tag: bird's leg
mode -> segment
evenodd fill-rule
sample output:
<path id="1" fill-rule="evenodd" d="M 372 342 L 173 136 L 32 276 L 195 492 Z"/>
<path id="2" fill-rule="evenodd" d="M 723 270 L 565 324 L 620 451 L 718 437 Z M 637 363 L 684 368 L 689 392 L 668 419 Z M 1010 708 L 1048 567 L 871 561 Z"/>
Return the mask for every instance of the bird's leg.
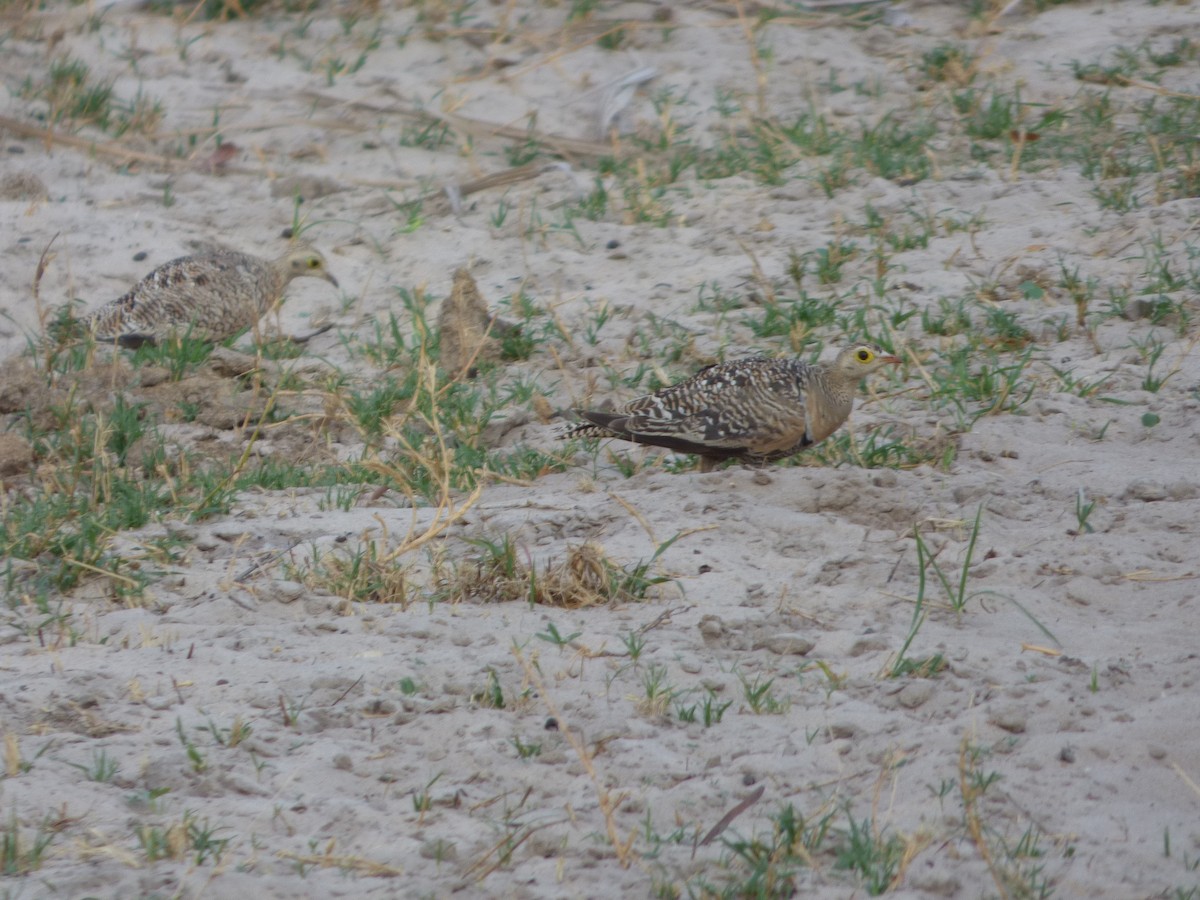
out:
<path id="1" fill-rule="evenodd" d="M 333 323 L 327 323 L 311 332 L 303 335 L 294 335 L 287 338 L 294 344 L 302 345 L 314 338 L 329 331 L 334 327 Z"/>

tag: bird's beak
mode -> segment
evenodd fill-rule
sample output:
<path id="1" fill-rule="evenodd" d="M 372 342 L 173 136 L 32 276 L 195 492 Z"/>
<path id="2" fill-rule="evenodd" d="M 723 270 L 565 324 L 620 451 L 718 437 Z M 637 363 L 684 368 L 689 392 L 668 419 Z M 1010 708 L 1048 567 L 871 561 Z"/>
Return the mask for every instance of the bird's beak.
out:
<path id="1" fill-rule="evenodd" d="M 327 270 L 323 275 L 324 279 L 330 283 L 336 288 L 340 287 L 338 282 L 336 278 L 330 273 Z"/>
<path id="2" fill-rule="evenodd" d="M 881 362 L 890 364 L 897 365 L 901 364 L 902 360 L 898 357 L 893 355 L 890 355 L 879 358 Z"/>

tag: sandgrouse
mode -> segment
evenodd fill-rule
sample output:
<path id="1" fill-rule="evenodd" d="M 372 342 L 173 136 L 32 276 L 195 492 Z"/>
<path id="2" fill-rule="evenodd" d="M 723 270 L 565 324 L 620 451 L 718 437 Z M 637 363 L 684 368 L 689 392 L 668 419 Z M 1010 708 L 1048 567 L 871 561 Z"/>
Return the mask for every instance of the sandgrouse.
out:
<path id="1" fill-rule="evenodd" d="M 856 390 L 863 379 L 884 366 L 901 362 L 874 344 L 859 343 L 842 350 L 831 363 L 811 364 L 800 360 L 750 357 L 703 368 L 690 378 L 634 400 L 615 411 L 575 410 L 585 422 L 567 428 L 563 437 L 616 438 L 699 455 L 701 472 L 707 472 L 723 461 L 735 459 L 762 464 L 786 458 L 827 438 L 849 418 Z"/>
<path id="2" fill-rule="evenodd" d="M 252 325 L 281 301 L 287 285 L 296 277 L 317 277 L 339 286 L 322 255 L 310 246 L 298 245 L 272 261 L 236 251 L 220 251 L 177 258 L 161 265 L 136 284 L 129 292 L 81 319 L 78 325 L 101 342 L 112 342 L 131 347 L 164 339 L 173 333 L 218 342 Z"/>

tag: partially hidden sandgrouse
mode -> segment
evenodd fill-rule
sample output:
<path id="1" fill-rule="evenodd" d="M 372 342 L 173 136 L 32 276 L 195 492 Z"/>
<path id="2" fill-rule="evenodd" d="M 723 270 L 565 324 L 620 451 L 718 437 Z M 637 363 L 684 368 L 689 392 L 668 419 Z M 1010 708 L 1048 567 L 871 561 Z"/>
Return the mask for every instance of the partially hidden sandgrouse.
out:
<path id="1" fill-rule="evenodd" d="M 750 357 L 707 367 L 687 379 L 632 401 L 615 411 L 575 410 L 585 422 L 567 428 L 563 437 L 616 438 L 700 455 L 700 471 L 707 472 L 723 461 L 734 459 L 762 464 L 786 458 L 827 438 L 849 418 L 856 390 L 865 377 L 885 366 L 898 364 L 900 360 L 873 344 L 863 343 L 844 348 L 831 363 L 812 364 L 796 359 Z"/>
<path id="2" fill-rule="evenodd" d="M 173 334 L 218 342 L 254 324 L 282 300 L 287 285 L 296 277 L 317 277 L 339 286 L 320 251 L 299 244 L 280 257 L 270 260 L 235 251 L 217 251 L 178 258 L 161 265 L 136 284 L 128 293 L 80 319 L 79 325 L 99 342 L 112 342 L 131 347 L 162 340 Z"/>

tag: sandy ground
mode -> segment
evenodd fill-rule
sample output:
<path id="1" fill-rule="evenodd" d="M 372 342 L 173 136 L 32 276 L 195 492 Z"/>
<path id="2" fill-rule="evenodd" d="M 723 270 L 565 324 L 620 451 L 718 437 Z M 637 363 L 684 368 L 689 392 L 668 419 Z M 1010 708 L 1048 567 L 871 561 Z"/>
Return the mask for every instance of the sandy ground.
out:
<path id="1" fill-rule="evenodd" d="M 977 227 L 938 227 L 927 246 L 897 250 L 886 273 L 888 309 L 922 310 L 995 284 L 993 299 L 1035 336 L 1021 404 L 957 432 L 947 406 L 930 403 L 926 377 L 965 336 L 928 336 L 916 315 L 895 329 L 908 363 L 861 398 L 852 421 L 856 441 L 878 431 L 957 448 L 950 465 L 729 468 L 705 476 L 648 464 L 627 478 L 611 453 L 652 462 L 661 454 L 609 445 L 529 484 L 492 483 L 434 545 L 462 554 L 465 538 L 511 536 L 526 558 L 544 562 L 588 541 L 622 564 L 646 559 L 676 534 L 653 571 L 671 577 L 644 601 L 566 611 L 514 602 L 353 603 L 295 581 L 310 555 L 374 541 L 385 550 L 434 514 L 372 492 L 347 511 L 330 509 L 325 488 L 246 492 L 226 515 L 191 524 L 171 519 L 113 539 L 112 552 L 131 554 L 155 535 L 181 538 L 186 552 L 135 602 L 114 602 L 99 578 L 54 601 L 73 638 L 64 641 L 15 590 L 2 611 L 0 717 L 7 749 L 0 822 L 7 836 L 53 835 L 37 869 L 0 885 L 5 897 L 688 896 L 748 883 L 745 842 L 774 846 L 782 809 L 830 827 L 805 866 L 777 855 L 760 890 L 820 897 L 865 896 L 868 880 L 837 865 L 852 822 L 905 854 L 881 885 L 899 896 L 1195 897 L 1200 893 L 1200 742 L 1197 722 L 1200 358 L 1188 330 L 1132 317 L 1093 317 L 1083 331 L 1063 290 L 1028 297 L 1016 287 L 1076 267 L 1103 291 L 1140 284 L 1152 235 L 1184 272 L 1200 206 L 1194 197 L 1104 210 L 1086 178 L 1066 164 L 1011 173 L 1006 161 L 966 162 L 935 143 L 933 176 L 912 184 L 859 172 L 830 200 L 803 159 L 774 187 L 747 176 L 684 181 L 665 195 L 662 225 L 611 210 L 564 228 L 559 210 L 592 189 L 603 86 L 646 66 L 657 73 L 618 113 L 624 141 L 665 121 L 651 100 L 670 89 L 672 121 L 698 146 L 718 140 L 717 97 L 732 96 L 786 120 L 814 107 L 848 129 L 924 103 L 916 59 L 946 41 L 974 48 L 986 77 L 1036 103 L 1065 103 L 1082 89 L 1069 64 L 1184 34 L 1200 13 L 1196 2 L 1025 4 L 984 30 L 958 4 L 918 3 L 864 28 L 839 17 L 789 17 L 761 30 L 758 71 L 736 13 L 691 3 L 670 13 L 647 4 L 607 5 L 568 28 L 568 6 L 510 3 L 402 8 L 387 4 L 214 23 L 117 4 L 105 9 L 57 4 L 11 19 L 3 46 L 4 114 L 1 173 L 27 184 L 4 199 L 1 355 L 17 354 L 38 317 L 30 289 L 41 252 L 57 234 L 40 297 L 108 301 L 155 265 L 210 241 L 272 256 L 302 192 L 308 237 L 325 251 L 342 288 L 298 280 L 277 321 L 289 333 L 332 322 L 296 362 L 378 374 L 340 340 L 404 310 L 397 288 L 446 297 L 456 268 L 468 265 L 490 304 L 521 290 L 564 327 L 510 371 L 537 384 L 555 408 L 630 396 L 601 373 L 658 364 L 628 338 L 654 316 L 691 335 L 696 359 L 788 347 L 697 305 L 705 289 L 743 298 L 786 277 L 790 254 L 824 246 L 871 207 L 900 221 L 910 208 Z M 84 60 L 126 99 L 140 91 L 163 102 L 157 140 L 46 140 L 21 85 L 64 51 Z M 396 204 L 510 167 L 503 147 L 479 122 L 524 131 L 534 113 L 538 131 L 580 141 L 568 165 L 427 209 L 415 223 Z M 914 526 L 953 581 L 969 561 L 966 608 L 954 613 L 936 582 L 908 656 L 942 654 L 948 666 L 935 677 L 886 677 L 910 630 L 920 577 Z M 514 408 L 496 444 L 556 450 L 555 424 Z M 418 109 L 459 116 L 441 147 L 413 145 Z M 867 304 L 875 261 L 858 258 L 838 290 Z M 1151 336 L 1164 343 L 1156 372 L 1174 374 L 1154 393 L 1136 343 Z M 198 424 L 177 439 L 240 448 L 244 433 Z M 598 20 L 639 19 L 616 51 L 597 47 Z M 703 703 L 729 704 L 719 722 L 684 721 L 677 709 Z M 1174 70 L 1168 88 L 1196 93 L 1195 63 Z M 1086 396 L 1065 390 L 1054 369 L 1104 387 Z M 593 346 L 579 337 L 605 303 L 612 313 Z M 119 767 L 106 781 L 87 778 L 102 753 Z M 747 694 L 769 683 L 770 703 L 756 712 Z M 1097 506 L 1079 534 L 1079 492 Z M 234 155 L 215 157 L 214 122 Z M 492 43 L 490 27 L 521 36 Z M 430 545 L 397 566 L 429 559 Z"/>

